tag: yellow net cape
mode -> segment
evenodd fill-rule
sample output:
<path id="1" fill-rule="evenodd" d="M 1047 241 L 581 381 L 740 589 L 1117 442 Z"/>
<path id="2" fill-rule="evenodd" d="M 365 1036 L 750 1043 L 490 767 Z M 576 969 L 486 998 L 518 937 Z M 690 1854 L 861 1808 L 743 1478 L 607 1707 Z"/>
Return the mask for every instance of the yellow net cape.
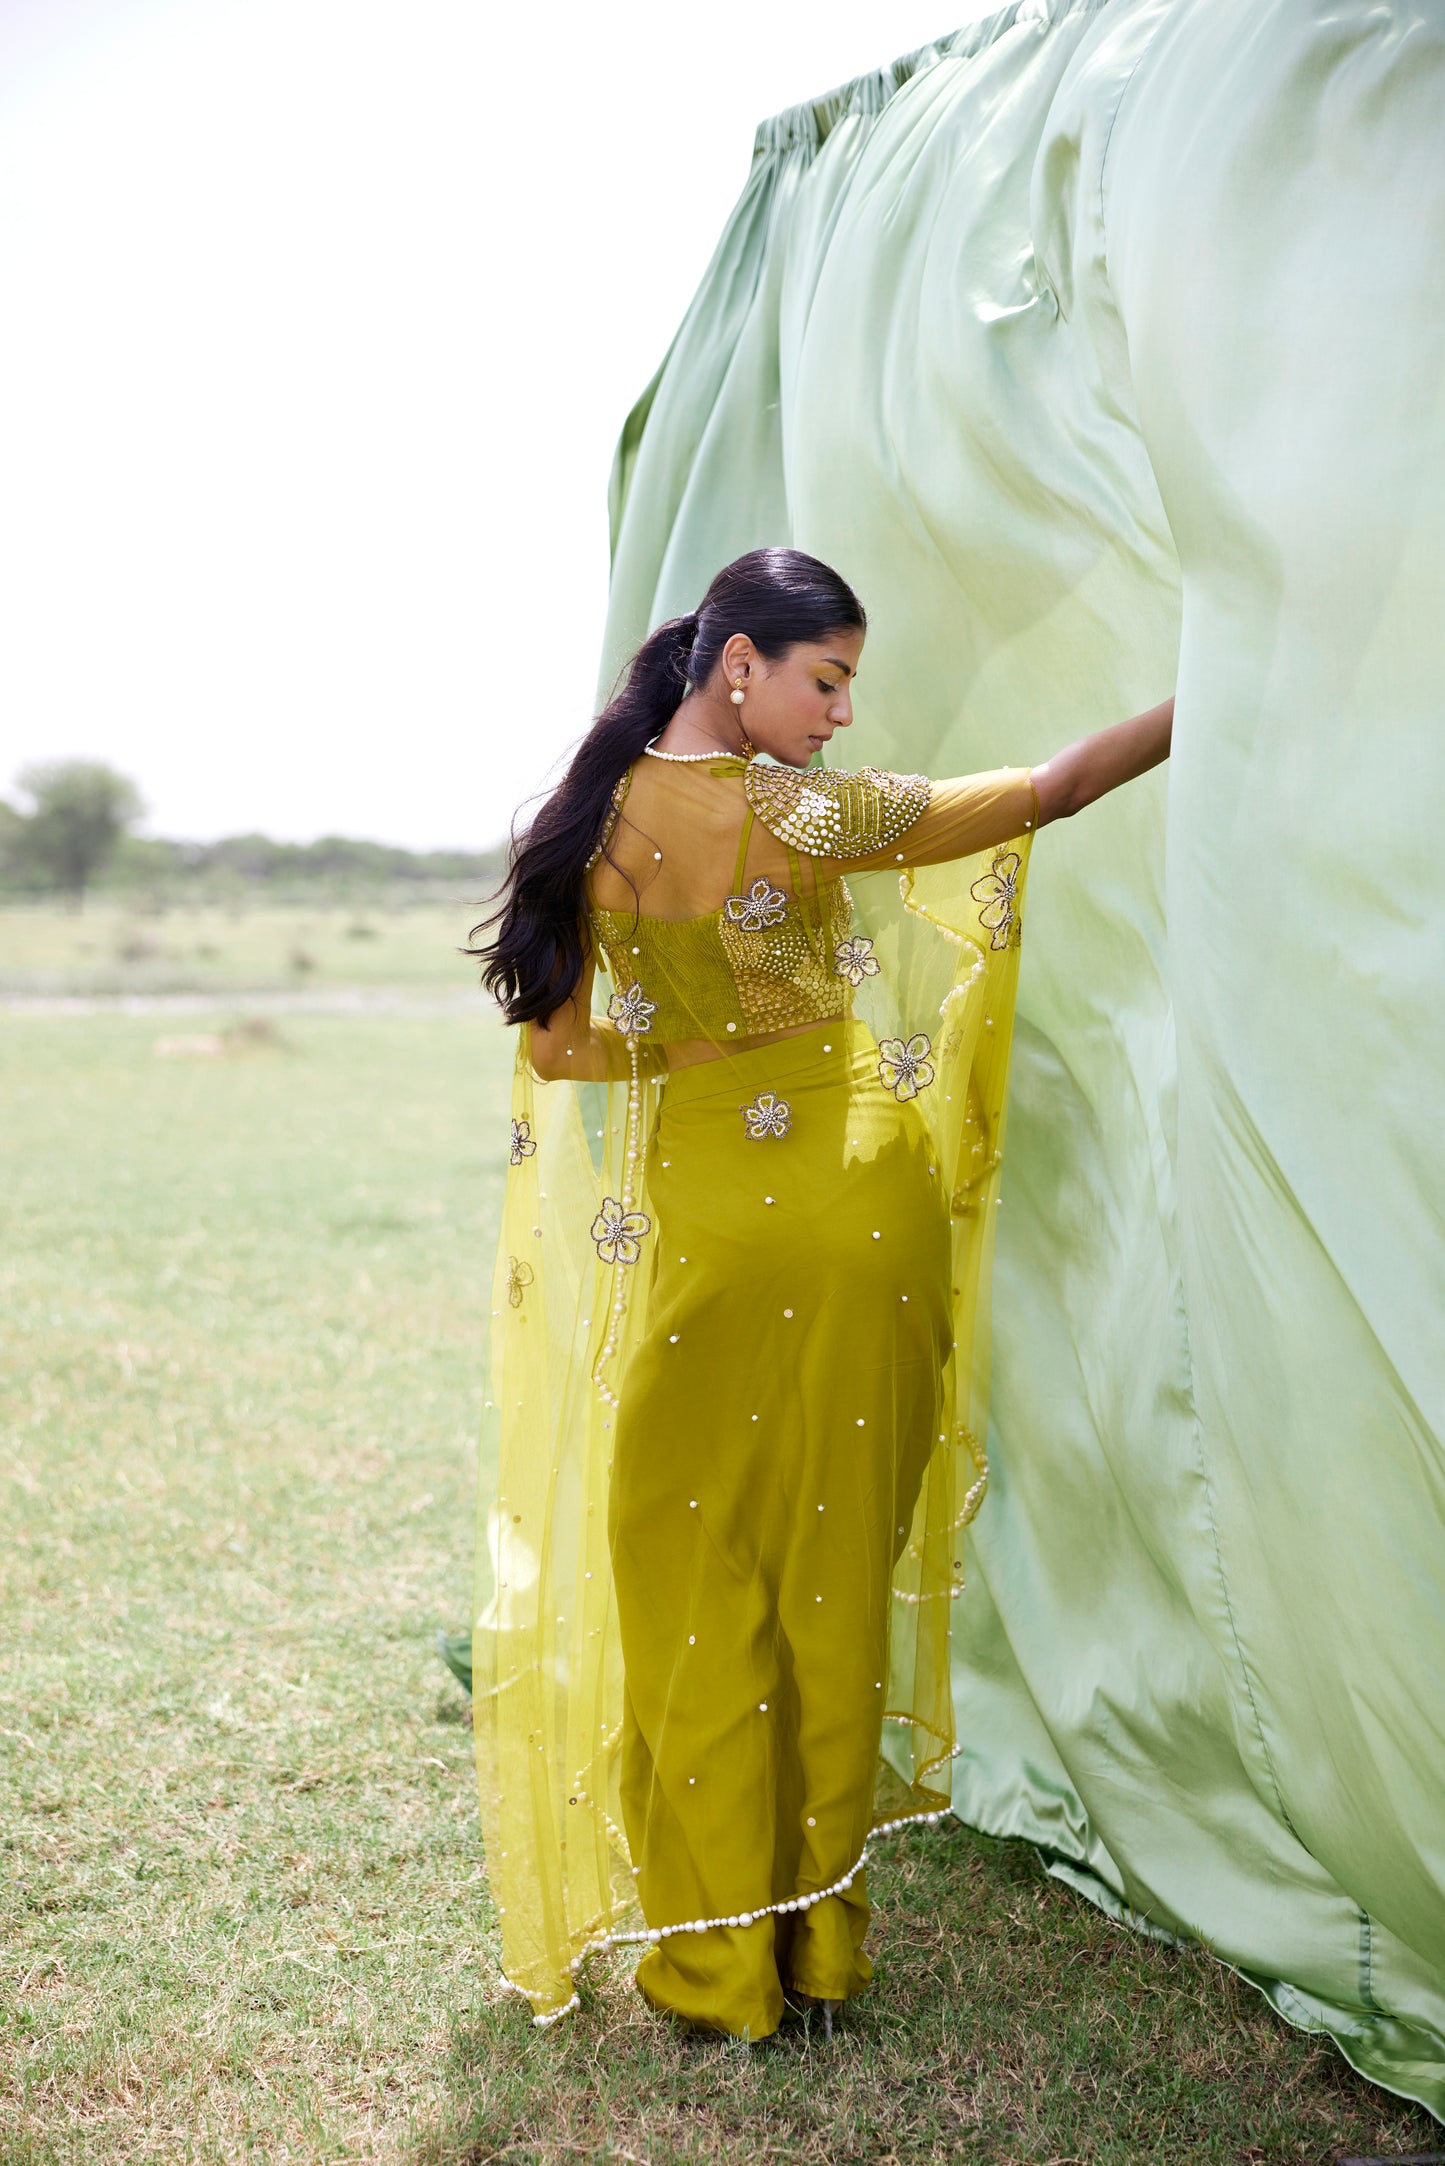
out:
<path id="1" fill-rule="evenodd" d="M 504 1974 L 544 2023 L 576 2004 L 575 1976 L 589 1953 L 722 1920 L 644 1921 L 623 1821 L 621 1748 L 627 1696 L 609 1544 L 609 1490 L 617 1427 L 638 1355 L 651 1363 L 658 1127 L 669 1086 L 665 1049 L 633 1036 L 630 1075 L 608 1083 L 541 1082 L 532 1073 L 526 1025 L 518 1029 L 504 1214 L 492 1287 L 491 1357 L 481 1459 L 473 1645 L 475 1738 L 487 1869 L 500 1922 Z M 856 1022 L 836 1024 L 879 1070 L 877 1089 L 906 1097 L 948 1201 L 952 1349 L 939 1377 L 936 1431 L 891 1576 L 881 1750 L 866 1838 L 948 1809 L 955 1735 L 949 1663 L 952 1607 L 963 1590 L 963 1534 L 984 1497 L 989 1373 L 989 1294 L 1029 836 L 947 864 L 850 875 Z M 724 1046 L 707 1080 L 755 1104 L 766 1062 Z M 731 1371 L 752 1406 L 761 1383 L 743 1343 Z M 764 1486 L 752 1507 L 761 1515 L 805 1508 Z M 679 943 L 673 1001 L 687 1001 L 685 943 Z M 790 1910 L 797 1898 L 784 1886 L 756 1908 Z M 841 1887 L 861 1865 L 861 1856 L 837 1861 Z M 655 937 L 647 951 L 653 976 L 667 963 Z M 695 1164 L 683 1177 L 705 1184 L 709 1169 Z"/>

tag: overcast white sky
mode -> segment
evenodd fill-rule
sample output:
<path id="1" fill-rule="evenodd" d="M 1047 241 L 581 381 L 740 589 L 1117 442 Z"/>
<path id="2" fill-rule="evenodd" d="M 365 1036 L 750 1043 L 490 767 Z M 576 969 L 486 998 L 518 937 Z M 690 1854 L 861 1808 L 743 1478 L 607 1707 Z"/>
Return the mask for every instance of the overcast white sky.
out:
<path id="1" fill-rule="evenodd" d="M 491 842 L 589 717 L 607 588 L 605 484 L 624 413 L 659 362 L 746 177 L 756 121 L 989 11 L 974 0 L 732 0 L 725 10 L 661 0 L 503 9 L 474 0 L 5 0 L 0 15 L 0 583 L 0 790 L 29 760 L 77 755 L 109 759 L 142 786 L 153 832 L 200 838 L 259 827 L 296 840 L 336 831 L 427 847 Z"/>

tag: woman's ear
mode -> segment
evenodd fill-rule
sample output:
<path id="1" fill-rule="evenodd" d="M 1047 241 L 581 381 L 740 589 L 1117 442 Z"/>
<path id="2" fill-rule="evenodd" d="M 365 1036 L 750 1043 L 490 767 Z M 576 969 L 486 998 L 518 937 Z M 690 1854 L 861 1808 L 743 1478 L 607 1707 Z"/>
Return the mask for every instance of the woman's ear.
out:
<path id="1" fill-rule="evenodd" d="M 746 680 L 754 657 L 754 652 L 750 639 L 745 634 L 732 634 L 723 648 L 721 658 L 729 684 L 740 675 Z"/>

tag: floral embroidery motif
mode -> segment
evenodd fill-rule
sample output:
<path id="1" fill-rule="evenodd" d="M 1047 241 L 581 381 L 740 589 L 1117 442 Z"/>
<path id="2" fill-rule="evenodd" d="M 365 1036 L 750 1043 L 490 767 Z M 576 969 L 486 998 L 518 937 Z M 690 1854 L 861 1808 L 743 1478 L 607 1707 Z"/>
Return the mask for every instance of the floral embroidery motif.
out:
<path id="1" fill-rule="evenodd" d="M 786 917 L 788 897 L 783 890 L 773 887 L 766 877 L 759 877 L 745 894 L 729 896 L 724 905 L 727 917 L 746 931 L 755 932 L 780 922 Z"/>
<path id="2" fill-rule="evenodd" d="M 901 1101 L 911 1100 L 934 1081 L 935 1071 L 929 1056 L 932 1049 L 929 1037 L 919 1032 L 905 1041 L 898 1039 L 886 1039 L 879 1042 L 879 1080 Z"/>
<path id="3" fill-rule="evenodd" d="M 634 981 L 628 988 L 613 995 L 608 1004 L 607 1015 L 623 1036 L 650 1031 L 657 1004 L 645 998 L 639 983 Z"/>
<path id="4" fill-rule="evenodd" d="M 606 1196 L 590 1230 L 600 1258 L 609 1263 L 635 1264 L 640 1254 L 640 1240 L 651 1228 L 651 1219 L 643 1212 L 627 1210 L 622 1201 Z"/>
<path id="5" fill-rule="evenodd" d="M 743 1115 L 747 1137 L 752 1140 L 761 1140 L 771 1137 L 781 1137 L 790 1129 L 792 1116 L 790 1104 L 771 1090 L 760 1093 L 752 1104 L 739 1109 Z"/>
<path id="6" fill-rule="evenodd" d="M 835 974 L 845 979 L 856 989 L 866 977 L 879 974 L 881 965 L 873 951 L 874 943 L 870 938 L 855 936 L 838 943 L 834 950 Z"/>
<path id="7" fill-rule="evenodd" d="M 533 1282 L 534 1274 L 530 1266 L 513 1255 L 508 1255 L 507 1299 L 511 1308 L 521 1308 L 524 1289 Z"/>
<path id="8" fill-rule="evenodd" d="M 536 1142 L 531 1138 L 530 1123 L 524 1118 L 511 1120 L 510 1151 L 510 1163 L 517 1166 L 536 1152 Z"/>
<path id="9" fill-rule="evenodd" d="M 971 885 L 970 894 L 983 905 L 979 913 L 981 925 L 991 932 L 990 947 L 996 951 L 1018 943 L 1020 933 L 1016 909 L 1016 895 L 1020 861 L 1017 852 L 1000 850 L 993 858 L 989 872 Z"/>

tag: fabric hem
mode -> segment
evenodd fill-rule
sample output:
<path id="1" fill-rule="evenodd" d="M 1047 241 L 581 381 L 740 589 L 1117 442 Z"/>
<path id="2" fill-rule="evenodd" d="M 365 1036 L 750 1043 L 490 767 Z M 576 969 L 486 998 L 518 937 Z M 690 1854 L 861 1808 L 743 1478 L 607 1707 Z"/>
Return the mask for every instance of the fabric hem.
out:
<path id="1" fill-rule="evenodd" d="M 799 1912 L 846 1890 L 864 1868 L 870 1847 L 879 1839 L 920 1823 L 932 1826 L 954 1816 L 948 1806 L 920 1813 L 912 1813 L 881 1823 L 866 1836 L 857 1859 L 843 1876 L 826 1888 L 763 1905 L 752 1911 L 626 1932 L 608 1932 L 589 1941 L 569 1963 L 568 1969 L 573 1978 L 590 1957 L 627 1945 L 649 1946 L 681 1933 L 703 1932 L 718 1927 L 747 1928 L 768 1916 Z M 535 2029 L 548 2027 L 580 2007 L 580 1995 L 576 1990 L 560 2008 L 537 2013 L 534 2008 L 532 2020 Z M 502 1973 L 502 1985 L 532 2002 L 532 1996 L 522 1987 Z"/>

